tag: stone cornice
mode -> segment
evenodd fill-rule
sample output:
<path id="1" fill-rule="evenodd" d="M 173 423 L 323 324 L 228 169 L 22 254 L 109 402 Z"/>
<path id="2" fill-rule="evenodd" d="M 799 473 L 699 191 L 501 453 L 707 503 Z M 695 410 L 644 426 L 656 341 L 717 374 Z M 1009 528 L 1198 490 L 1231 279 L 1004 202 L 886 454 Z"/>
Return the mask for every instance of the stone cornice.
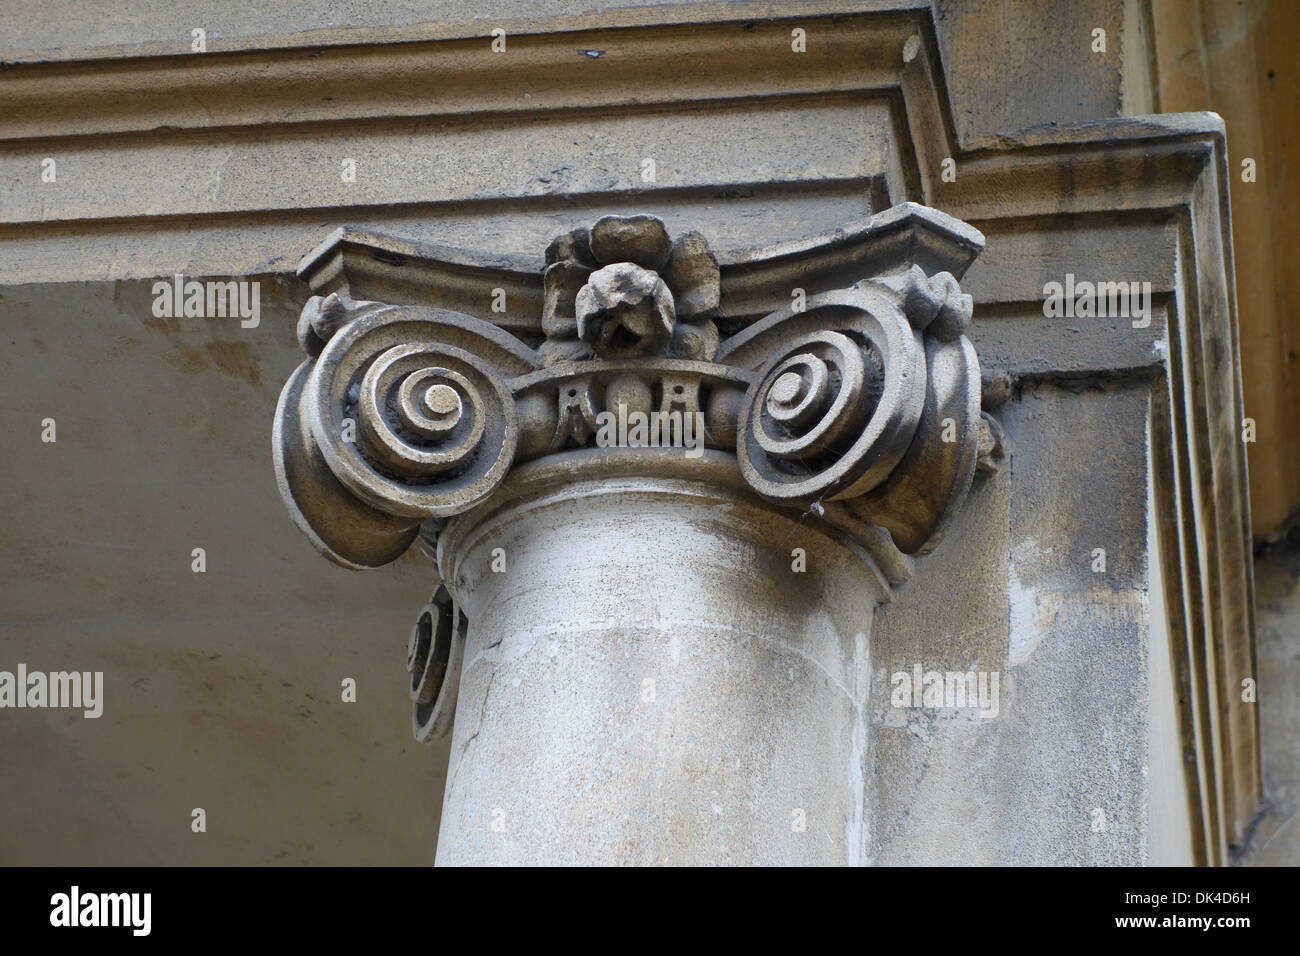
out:
<path id="1" fill-rule="evenodd" d="M 791 17 L 789 3 L 742 0 L 703 0 L 699 2 L 608 8 L 598 3 L 584 10 L 585 2 L 574 3 L 572 12 L 532 17 L 511 17 L 432 21 L 403 25 L 324 27 L 286 34 L 282 32 L 209 35 L 209 50 L 214 53 L 285 52 L 371 45 L 409 44 L 486 38 L 491 27 L 503 27 L 510 35 L 527 36 L 577 32 L 586 30 L 686 26 L 737 21 L 745 23 Z M 7 66 L 12 66 L 182 56 L 186 54 L 151 28 L 147 43 L 81 46 L 66 44 L 54 49 L 25 49 L 17 47 L 0 52 Z M 811 18 L 842 17 L 875 12 L 930 11 L 930 0 L 799 0 L 799 14 Z M 247 25 L 247 18 L 240 16 L 241 25 Z"/>
<path id="2" fill-rule="evenodd" d="M 120 52 L 121 56 L 7 62 L 0 87 L 0 136 L 6 139 L 180 130 L 460 115 L 465 113 L 530 114 L 564 108 L 627 106 L 804 91 L 887 91 L 937 50 L 929 4 L 891 3 L 812 3 L 794 12 L 787 5 L 734 3 L 663 7 L 521 24 L 480 22 L 433 34 L 417 31 L 336 31 L 331 41 L 223 50 L 216 40 L 205 54 L 191 54 L 186 46 Z M 774 39 L 787 49 L 793 25 L 810 31 L 809 52 L 776 71 L 765 70 Z M 508 57 L 492 53 L 490 31 L 500 25 L 511 37 Z M 904 45 L 914 33 L 930 46 L 903 61 Z M 906 78 L 910 94 L 917 78 L 932 84 L 934 73 Z M 847 59 L 864 44 L 868 55 Z M 693 64 L 688 72 L 676 68 L 686 58 Z"/>

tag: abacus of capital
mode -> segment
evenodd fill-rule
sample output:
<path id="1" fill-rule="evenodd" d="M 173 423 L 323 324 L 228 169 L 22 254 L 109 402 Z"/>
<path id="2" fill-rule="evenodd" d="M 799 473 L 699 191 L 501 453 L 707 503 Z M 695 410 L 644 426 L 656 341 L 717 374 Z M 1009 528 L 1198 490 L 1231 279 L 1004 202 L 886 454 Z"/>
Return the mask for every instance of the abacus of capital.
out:
<path id="1" fill-rule="evenodd" d="M 873 614 L 938 544 L 980 471 L 994 471 L 1005 454 L 1001 428 L 981 407 L 980 360 L 965 333 L 973 306 L 957 282 L 984 244 L 978 230 L 935 210 L 908 202 L 816 240 L 716 254 L 698 232 L 674 236 L 653 216 L 606 217 L 552 241 L 542 269 L 487 254 L 427 250 L 418 306 L 356 300 L 338 282 L 339 247 L 368 240 L 339 233 L 299 269 L 317 293 L 302 310 L 297 337 L 309 356 L 284 386 L 275 420 L 274 451 L 278 484 L 295 522 L 325 556 L 351 569 L 383 566 L 418 542 L 437 562 L 436 592 L 413 626 L 408 663 L 417 739 L 452 735 L 438 863 L 710 863 L 842 864 L 863 862 L 869 802 L 867 708 Z M 705 452 L 688 456 L 681 447 L 619 447 L 597 441 L 599 416 L 612 411 L 701 417 Z"/>

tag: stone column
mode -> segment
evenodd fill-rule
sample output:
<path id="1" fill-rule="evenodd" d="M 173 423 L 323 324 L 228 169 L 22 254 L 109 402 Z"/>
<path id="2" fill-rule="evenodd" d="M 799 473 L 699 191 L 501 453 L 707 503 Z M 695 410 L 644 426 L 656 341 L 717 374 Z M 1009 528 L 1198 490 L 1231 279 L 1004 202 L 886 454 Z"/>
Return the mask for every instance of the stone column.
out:
<path id="1" fill-rule="evenodd" d="M 398 557 L 418 535 L 435 555 L 442 588 L 415 625 L 409 660 L 418 739 L 454 732 L 437 859 L 440 864 L 855 864 L 867 857 L 871 787 L 866 723 L 872 613 L 910 573 L 910 556 L 932 550 L 971 486 L 977 463 L 997 456 L 997 426 L 980 412 L 980 366 L 964 333 L 972 308 L 954 278 L 981 241 L 978 233 L 927 209 L 907 206 L 848 236 L 748 256 L 735 300 L 793 302 L 746 318 L 726 316 L 721 304 L 722 267 L 698 233 L 671 239 L 653 217 L 613 218 L 558 238 L 547 252 L 537 348 L 485 319 L 444 309 L 352 301 L 343 290 L 307 303 L 298 333 L 311 358 L 285 386 L 275 430 L 278 476 L 292 514 L 324 554 L 351 567 L 377 566 Z M 845 287 L 845 262 L 874 265 Z"/>
<path id="2" fill-rule="evenodd" d="M 737 480 L 725 455 L 713 451 L 691 467 L 666 468 L 652 456 L 627 476 L 610 476 L 608 462 L 546 462 L 524 474 L 496 500 L 450 522 L 440 545 L 440 567 L 470 620 L 437 857 L 440 864 L 852 863 L 862 854 L 864 810 L 864 705 L 872 608 L 885 592 L 869 559 L 812 522 L 768 508 Z M 506 555 L 504 570 L 491 570 L 497 548 Z"/>

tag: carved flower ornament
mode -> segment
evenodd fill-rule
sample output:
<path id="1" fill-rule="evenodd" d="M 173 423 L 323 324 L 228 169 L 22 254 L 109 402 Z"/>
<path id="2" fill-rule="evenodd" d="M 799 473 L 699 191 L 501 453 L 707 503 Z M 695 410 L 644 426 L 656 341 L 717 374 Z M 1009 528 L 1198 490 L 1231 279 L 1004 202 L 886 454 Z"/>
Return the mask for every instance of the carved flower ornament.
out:
<path id="1" fill-rule="evenodd" d="M 545 365 L 593 357 L 612 359 L 657 356 L 711 361 L 718 345 L 718 332 L 713 320 L 718 314 L 720 282 L 718 265 L 703 236 L 693 231 L 671 240 L 661 220 L 644 215 L 631 217 L 606 216 L 589 229 L 574 230 L 551 243 L 545 260 L 543 329 L 548 339 L 540 350 Z"/>

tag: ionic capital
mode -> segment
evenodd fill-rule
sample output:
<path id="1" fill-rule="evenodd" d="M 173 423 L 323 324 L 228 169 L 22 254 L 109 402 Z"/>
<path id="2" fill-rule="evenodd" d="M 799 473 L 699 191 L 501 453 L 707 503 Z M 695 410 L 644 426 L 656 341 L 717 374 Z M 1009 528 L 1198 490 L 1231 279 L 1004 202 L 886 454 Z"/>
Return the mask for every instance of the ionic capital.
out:
<path id="1" fill-rule="evenodd" d="M 670 477 L 679 458 L 722 452 L 754 492 L 777 508 L 795 509 L 844 529 L 858 529 L 866 551 L 879 551 L 880 535 L 865 526 L 888 529 L 894 546 L 908 556 L 933 549 L 971 484 L 983 437 L 988 458 L 994 433 L 981 417 L 979 361 L 965 333 L 973 308 L 956 279 L 983 241 L 975 231 L 922 206 L 893 209 L 851 232 L 808 243 L 717 258 L 698 232 L 671 237 L 661 220 L 648 216 L 608 217 L 554 240 L 539 275 L 542 314 L 498 324 L 487 317 L 437 306 L 353 300 L 346 289 L 310 298 L 297 330 L 308 357 L 284 387 L 275 422 L 275 459 L 282 494 L 297 523 L 325 555 L 350 568 L 376 567 L 395 560 L 416 539 L 423 522 L 464 513 L 486 501 L 518 465 L 561 453 L 586 452 L 616 462 L 618 449 L 657 451 L 637 463 Z M 751 317 L 742 311 L 764 297 L 785 304 Z M 503 295 L 482 276 L 484 301 Z M 743 314 L 727 314 L 732 299 Z"/>

